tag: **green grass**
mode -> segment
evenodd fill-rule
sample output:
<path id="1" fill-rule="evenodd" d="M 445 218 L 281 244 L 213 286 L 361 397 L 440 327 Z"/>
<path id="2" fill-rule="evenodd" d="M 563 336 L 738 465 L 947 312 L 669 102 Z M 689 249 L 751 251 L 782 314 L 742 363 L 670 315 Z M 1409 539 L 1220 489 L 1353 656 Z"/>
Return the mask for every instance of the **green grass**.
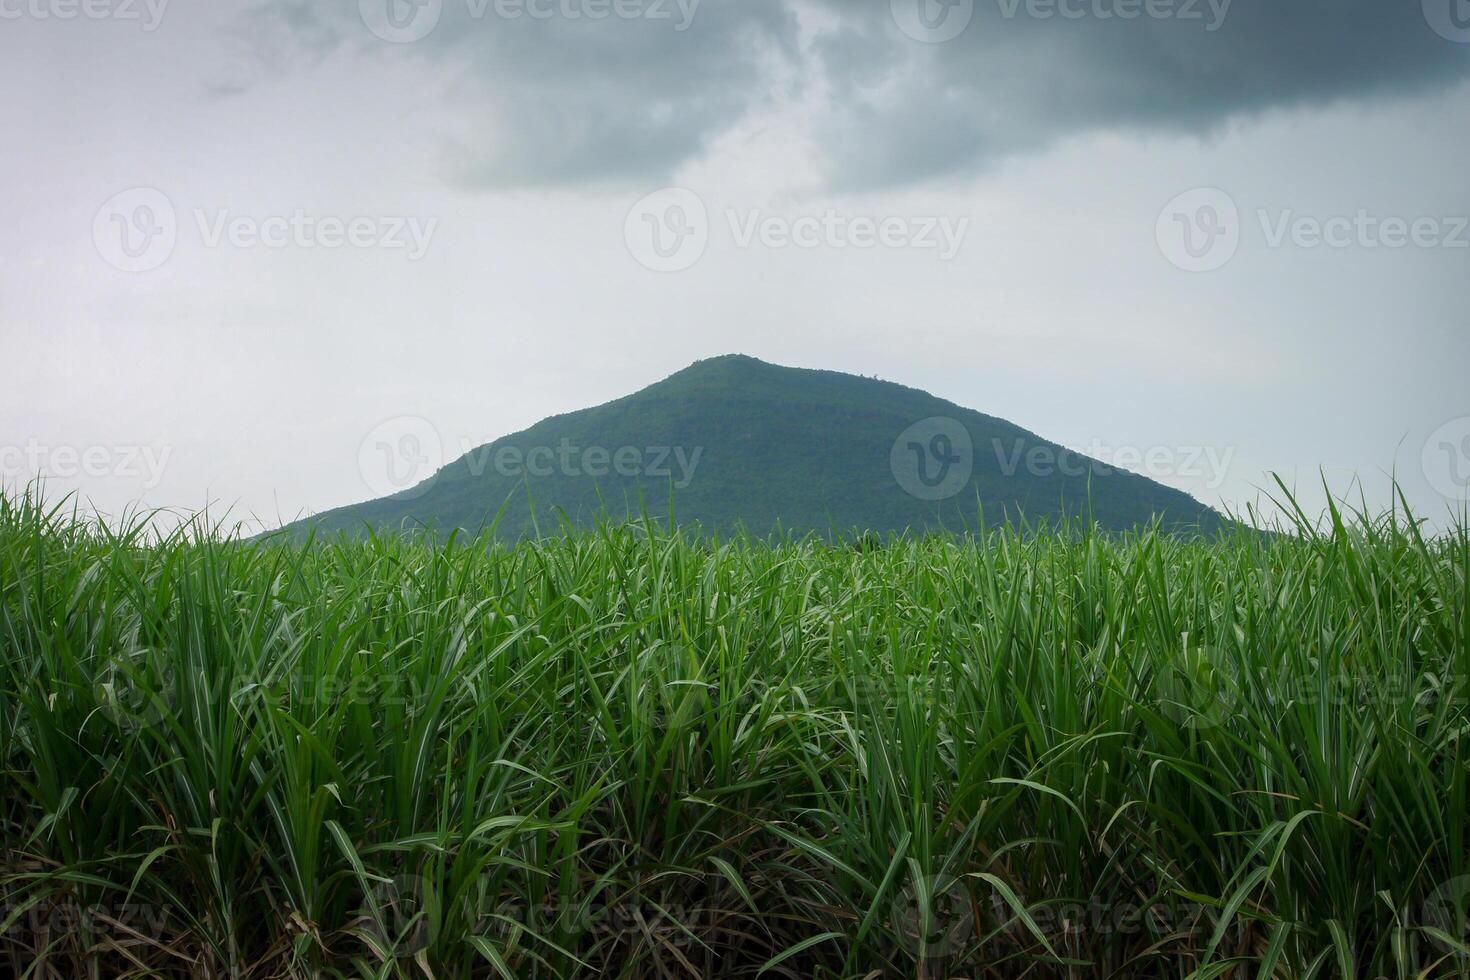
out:
<path id="1" fill-rule="evenodd" d="M 1461 912 L 1469 865 L 1470 532 L 1423 538 L 1400 519 L 1339 518 L 1329 531 L 1220 539 L 994 531 L 978 542 L 934 537 L 857 550 L 820 543 L 719 543 L 634 525 L 505 546 L 459 539 L 436 548 L 397 537 L 300 545 L 227 541 L 187 529 L 159 538 L 138 524 L 109 532 L 23 496 L 0 505 L 0 970 L 17 976 L 362 977 L 789 975 L 794 976 L 1470 976 Z"/>

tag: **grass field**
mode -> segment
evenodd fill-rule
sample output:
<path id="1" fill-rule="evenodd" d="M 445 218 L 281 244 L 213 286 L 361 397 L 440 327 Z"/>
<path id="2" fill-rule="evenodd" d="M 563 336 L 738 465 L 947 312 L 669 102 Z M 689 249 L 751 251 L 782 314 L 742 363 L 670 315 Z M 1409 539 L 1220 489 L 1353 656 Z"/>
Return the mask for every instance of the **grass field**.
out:
<path id="1" fill-rule="evenodd" d="M 1470 976 L 1463 911 L 1470 888 L 1470 531 L 1423 539 L 1399 519 L 1342 518 L 1329 531 L 1215 540 L 994 532 L 980 542 L 930 538 L 859 550 L 816 542 L 719 544 L 632 526 L 506 547 L 464 540 L 437 547 L 396 539 L 298 545 L 222 541 L 186 530 L 151 540 L 140 526 L 108 533 L 22 496 L 0 506 L 0 971 L 28 977 L 423 977 L 611 975 L 1357 977 Z"/>

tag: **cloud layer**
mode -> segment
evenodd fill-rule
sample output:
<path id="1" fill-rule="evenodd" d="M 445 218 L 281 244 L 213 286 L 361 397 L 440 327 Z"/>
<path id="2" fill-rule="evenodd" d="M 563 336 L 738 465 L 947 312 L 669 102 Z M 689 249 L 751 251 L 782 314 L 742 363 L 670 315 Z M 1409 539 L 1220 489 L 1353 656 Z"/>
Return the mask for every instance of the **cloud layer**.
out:
<path id="1" fill-rule="evenodd" d="M 1437 35 L 1418 6 L 1369 0 L 1289 2 L 1254 0 L 981 0 L 944 6 L 935 0 L 895 0 L 889 10 L 856 12 L 835 0 L 828 0 L 837 25 L 814 45 L 835 88 L 824 126 L 824 143 L 834 156 L 838 178 L 848 183 L 884 185 L 956 173 L 1078 133 L 1107 129 L 1204 133 L 1233 118 L 1280 107 L 1394 95 L 1452 83 L 1470 71 L 1470 48 Z M 918 44 L 902 30 L 915 26 L 899 13 L 906 7 L 929 9 L 932 23 L 959 23 L 972 11 L 962 32 L 944 43 Z"/>
<path id="2" fill-rule="evenodd" d="M 1453 22 L 1434 13 L 1460 0 L 1424 0 L 1424 5 L 1362 0 L 872 0 L 859 4 L 837 0 L 367 0 L 331 13 L 295 0 L 272 0 L 241 18 L 253 62 L 264 75 L 344 47 L 363 57 L 422 58 L 440 71 L 435 110 L 445 120 L 443 144 L 450 179 L 469 186 L 497 188 L 657 181 L 703 153 L 716 138 L 763 111 L 803 99 L 828 178 L 839 189 L 889 187 L 966 174 L 1070 136 L 1101 130 L 1204 134 L 1232 119 L 1277 108 L 1406 94 L 1452 84 L 1470 73 L 1470 44 L 1451 41 Z"/>

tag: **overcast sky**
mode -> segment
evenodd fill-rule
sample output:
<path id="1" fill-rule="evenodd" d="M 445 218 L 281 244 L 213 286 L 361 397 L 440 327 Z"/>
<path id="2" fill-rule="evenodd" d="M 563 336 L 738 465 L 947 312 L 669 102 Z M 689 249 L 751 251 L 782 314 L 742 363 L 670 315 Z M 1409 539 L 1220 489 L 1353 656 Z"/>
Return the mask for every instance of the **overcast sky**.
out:
<path id="1" fill-rule="evenodd" d="M 1470 495 L 1470 178 L 1470 1 L 1414 0 L 376 0 L 350 2 L 155 0 L 0 0 L 0 474 L 10 486 L 42 470 L 55 494 L 75 489 L 108 514 L 131 504 L 223 510 L 273 523 L 381 493 L 362 448 L 384 432 L 422 434 L 426 455 L 446 459 L 539 419 L 624 395 L 703 357 L 730 352 L 899 380 L 1147 474 L 1216 506 L 1242 507 L 1278 472 L 1320 506 L 1319 472 L 1340 492 L 1357 476 L 1372 505 L 1385 506 L 1392 471 L 1418 511 L 1438 519 Z"/>

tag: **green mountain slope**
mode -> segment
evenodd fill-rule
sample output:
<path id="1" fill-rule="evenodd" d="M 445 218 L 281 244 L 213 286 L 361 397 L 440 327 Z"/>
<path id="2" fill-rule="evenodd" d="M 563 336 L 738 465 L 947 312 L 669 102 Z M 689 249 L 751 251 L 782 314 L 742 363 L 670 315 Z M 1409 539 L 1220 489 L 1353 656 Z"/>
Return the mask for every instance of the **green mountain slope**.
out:
<path id="1" fill-rule="evenodd" d="M 486 527 L 505 506 L 498 533 L 513 538 L 533 531 L 532 508 L 542 530 L 556 527 L 558 510 L 582 525 L 605 513 L 619 519 L 644 509 L 655 518 L 665 518 L 672 489 L 676 521 L 726 533 L 740 526 L 761 536 L 779 527 L 796 533 L 863 530 L 880 531 L 975 528 L 982 508 L 987 522 L 1053 520 L 1088 510 L 1105 529 L 1123 529 L 1147 523 L 1157 515 L 1165 524 L 1214 532 L 1227 524 L 1222 516 L 1181 492 L 1070 452 L 1017 426 L 898 384 L 829 371 L 781 367 L 738 354 L 704 360 L 634 394 L 593 408 L 553 417 L 466 454 L 418 486 L 387 498 L 324 512 L 287 527 L 292 533 L 431 526 L 441 531 Z"/>

